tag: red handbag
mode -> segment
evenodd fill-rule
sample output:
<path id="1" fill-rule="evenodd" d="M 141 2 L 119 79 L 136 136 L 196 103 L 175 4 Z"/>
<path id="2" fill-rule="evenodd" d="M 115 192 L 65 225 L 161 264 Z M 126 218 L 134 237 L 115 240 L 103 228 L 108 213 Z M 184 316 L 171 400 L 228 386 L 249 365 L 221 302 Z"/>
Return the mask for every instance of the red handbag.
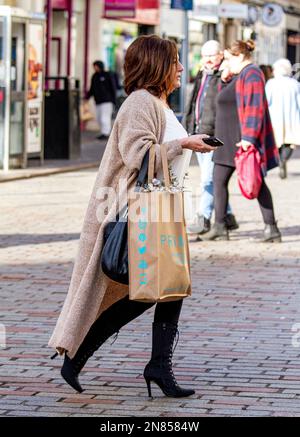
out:
<path id="1" fill-rule="evenodd" d="M 235 162 L 237 173 L 238 178 L 238 182 L 242 195 L 248 199 L 254 199 L 258 197 L 261 187 L 262 182 L 261 163 L 261 157 L 259 152 L 254 145 L 250 145 L 246 151 L 241 146 L 238 150 L 235 157 Z"/>

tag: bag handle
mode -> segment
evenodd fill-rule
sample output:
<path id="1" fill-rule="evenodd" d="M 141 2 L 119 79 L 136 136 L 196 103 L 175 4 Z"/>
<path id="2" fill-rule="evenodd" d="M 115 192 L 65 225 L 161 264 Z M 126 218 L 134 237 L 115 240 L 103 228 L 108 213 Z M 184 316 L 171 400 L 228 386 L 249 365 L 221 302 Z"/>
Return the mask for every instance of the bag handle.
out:
<path id="1" fill-rule="evenodd" d="M 148 170 L 149 162 L 149 150 L 148 150 L 145 155 L 143 159 L 142 165 L 137 178 L 136 187 L 141 187 L 146 183 Z"/>
<path id="2" fill-rule="evenodd" d="M 160 149 L 162 163 L 164 180 L 167 188 L 170 188 L 171 183 L 170 181 L 170 177 L 168 165 L 167 152 L 165 144 L 161 144 Z M 153 144 L 150 149 L 149 165 L 148 170 L 148 183 L 152 183 L 153 178 L 154 180 L 155 159 L 155 148 Z"/>
<path id="3" fill-rule="evenodd" d="M 167 188 L 170 188 L 171 185 L 170 176 L 168 164 L 167 151 L 165 144 L 161 144 L 160 151 L 161 149 L 161 154 L 163 170 L 165 184 Z"/>
<path id="4" fill-rule="evenodd" d="M 155 152 L 155 147 L 152 145 L 149 152 L 150 152 L 149 160 L 148 173 L 148 184 L 152 183 L 153 179 L 154 179 L 155 165 L 155 157 L 156 159 Z"/>

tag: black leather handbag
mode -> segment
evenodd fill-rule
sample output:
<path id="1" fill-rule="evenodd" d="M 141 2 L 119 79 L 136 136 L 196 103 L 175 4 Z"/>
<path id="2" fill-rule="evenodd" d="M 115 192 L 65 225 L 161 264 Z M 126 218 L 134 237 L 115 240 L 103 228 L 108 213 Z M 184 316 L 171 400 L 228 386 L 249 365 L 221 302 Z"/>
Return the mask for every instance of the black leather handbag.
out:
<path id="1" fill-rule="evenodd" d="M 101 257 L 101 266 L 105 275 L 114 281 L 122 284 L 129 285 L 128 253 L 128 226 L 127 215 L 128 209 L 127 207 L 118 214 L 115 221 L 107 224 L 104 230 L 104 242 Z M 149 159 L 149 151 L 147 151 L 138 175 L 136 187 L 140 188 L 147 183 Z"/>

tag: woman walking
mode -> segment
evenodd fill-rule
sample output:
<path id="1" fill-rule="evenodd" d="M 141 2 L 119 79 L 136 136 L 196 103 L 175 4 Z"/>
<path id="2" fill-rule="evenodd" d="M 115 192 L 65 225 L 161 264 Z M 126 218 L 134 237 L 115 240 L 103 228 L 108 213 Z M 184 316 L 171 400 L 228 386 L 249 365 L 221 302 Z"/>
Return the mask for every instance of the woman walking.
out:
<path id="1" fill-rule="evenodd" d="M 179 87 L 183 68 L 179 61 L 176 44 L 153 35 L 140 37 L 132 43 L 127 52 L 125 62 L 125 90 L 129 96 L 119 111 L 103 157 L 85 219 L 80 241 L 79 252 L 75 265 L 68 295 L 49 344 L 56 349 L 59 354 L 64 355 L 64 362 L 61 373 L 66 382 L 79 392 L 83 392 L 78 377 L 86 362 L 109 337 L 154 305 L 128 300 L 129 287 L 111 281 L 101 272 L 100 257 L 103 246 L 103 232 L 106 224 L 114 220 L 116 212 L 121 210 L 127 203 L 127 194 L 134 187 L 138 172 L 147 151 L 154 145 L 156 152 L 156 171 L 161 168 L 160 144 L 164 143 L 167 149 L 169 162 L 182 153 L 184 148 L 200 152 L 209 152 L 214 149 L 202 142 L 203 135 L 196 135 L 189 137 L 167 104 L 167 98 L 172 91 Z M 152 356 L 144 371 L 144 375 L 151 397 L 151 381 L 155 382 L 168 397 L 182 397 L 194 394 L 194 390 L 181 388 L 177 383 L 172 370 L 172 352 L 182 305 L 182 300 L 156 304 L 152 335 Z M 107 214 L 102 222 L 97 217 L 104 211 L 101 202 L 101 189 L 106 187 L 119 193 L 118 199 L 108 195 Z"/>
<path id="2" fill-rule="evenodd" d="M 266 87 L 266 92 L 276 143 L 279 148 L 280 160 L 280 177 L 284 180 L 287 176 L 287 162 L 293 152 L 293 147 L 300 144 L 300 83 L 295 79 L 291 77 L 292 73 L 292 65 L 288 59 L 280 59 L 273 64 L 274 77 L 267 82 Z"/>
<path id="3" fill-rule="evenodd" d="M 250 40 L 246 42 L 242 41 L 235 41 L 229 50 L 225 51 L 228 68 L 223 71 L 222 78 L 228 82 L 222 84 L 223 88 L 217 96 L 216 135 L 224 142 L 224 146 L 215 151 L 213 159 L 215 163 L 214 171 L 215 201 L 215 224 L 211 231 L 203 236 L 203 240 L 229 239 L 228 231 L 225 224 L 226 210 L 229 198 L 228 187 L 229 182 L 235 170 L 235 158 L 237 147 L 242 147 L 245 151 L 252 144 L 258 149 L 262 157 L 261 172 L 266 177 L 267 171 L 277 167 L 279 161 L 277 148 L 275 144 L 265 93 L 265 84 L 263 75 L 260 69 L 252 63 L 252 53 L 255 47 L 254 42 Z M 281 234 L 276 223 L 272 198 L 270 191 L 264 179 L 258 197 L 258 201 L 265 225 L 263 242 L 281 242 Z"/>

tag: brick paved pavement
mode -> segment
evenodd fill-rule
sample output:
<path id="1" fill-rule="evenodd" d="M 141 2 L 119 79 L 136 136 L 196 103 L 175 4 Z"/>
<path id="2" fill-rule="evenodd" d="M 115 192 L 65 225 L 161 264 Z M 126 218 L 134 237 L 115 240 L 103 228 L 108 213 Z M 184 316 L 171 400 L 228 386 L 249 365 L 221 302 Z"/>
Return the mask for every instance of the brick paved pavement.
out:
<path id="1" fill-rule="evenodd" d="M 155 400 L 148 400 L 142 373 L 149 356 L 151 340 L 150 332 L 153 310 L 124 328 L 115 344 L 107 343 L 88 364 L 80 379 L 86 390 L 81 396 L 76 394 L 60 379 L 59 370 L 62 360 L 50 361 L 51 350 L 46 346 L 67 289 L 82 221 L 95 176 L 94 169 L 29 180 L 10 182 L 0 186 L 1 207 L 0 226 L 0 291 L 1 303 L 0 322 L 5 325 L 7 332 L 7 347 L 0 349 L 0 416 L 174 416 L 300 416 L 300 349 L 292 347 L 292 325 L 300 322 L 300 264 L 299 260 L 300 240 L 300 155 L 298 159 L 291 160 L 289 180 L 281 181 L 275 171 L 267 178 L 275 199 L 277 215 L 284 236 L 282 245 L 264 245 L 257 242 L 262 226 L 260 214 L 257 204 L 241 198 L 234 180 L 231 186 L 233 207 L 241 225 L 240 230 L 234 233 L 230 242 L 197 243 L 191 239 L 193 282 L 193 297 L 185 301 L 181 322 L 181 336 L 174 358 L 176 375 L 179 381 L 196 389 L 196 395 L 188 399 L 167 399 L 157 390 Z M 194 166 L 190 172 L 190 183 L 196 182 L 200 171 Z"/>

